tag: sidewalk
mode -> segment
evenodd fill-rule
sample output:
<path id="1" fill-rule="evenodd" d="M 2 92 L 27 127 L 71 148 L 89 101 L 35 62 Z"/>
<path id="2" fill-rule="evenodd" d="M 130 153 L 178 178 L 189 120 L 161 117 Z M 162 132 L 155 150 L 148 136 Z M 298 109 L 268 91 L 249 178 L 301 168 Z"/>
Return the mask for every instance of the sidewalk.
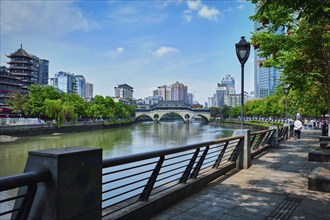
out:
<path id="1" fill-rule="evenodd" d="M 301 139 L 297 140 L 291 139 L 280 144 L 280 149 L 270 149 L 267 153 L 252 161 L 252 166 L 246 170 L 240 170 L 235 174 L 214 182 L 204 189 L 184 200 L 175 204 L 152 218 L 152 220 L 161 220 L 170 219 L 181 220 L 204 219 L 211 220 L 215 219 L 236 220 L 242 219 L 246 220 L 271 219 L 283 219 L 330 220 L 330 193 L 321 192 L 308 190 L 308 181 L 307 177 L 314 168 L 319 167 L 325 167 L 330 168 L 330 163 L 312 162 L 308 161 L 308 153 L 319 146 L 318 138 L 321 134 L 321 130 L 302 130 Z"/>

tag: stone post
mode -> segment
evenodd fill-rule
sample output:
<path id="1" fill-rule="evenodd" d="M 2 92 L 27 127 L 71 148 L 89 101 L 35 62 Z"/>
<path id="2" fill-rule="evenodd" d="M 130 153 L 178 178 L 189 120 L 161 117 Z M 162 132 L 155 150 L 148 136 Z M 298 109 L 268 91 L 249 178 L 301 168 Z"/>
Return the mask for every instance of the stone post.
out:
<path id="1" fill-rule="evenodd" d="M 102 149 L 82 147 L 64 147 L 66 148 L 31 151 L 25 168 L 25 172 L 34 171 L 38 171 L 45 168 L 50 170 L 52 176 L 50 181 L 43 183 L 39 183 L 36 195 L 29 215 L 29 219 L 46 219 L 50 220 L 61 219 L 88 219 L 101 220 L 102 186 Z M 24 193 L 25 188 L 20 188 L 19 194 Z M 16 208 L 20 204 L 15 204 Z M 18 199 L 16 203 L 20 202 Z"/>
<path id="2" fill-rule="evenodd" d="M 269 129 L 275 129 L 275 132 L 271 138 L 271 142 L 269 143 L 271 143 L 271 147 L 274 148 L 279 148 L 279 143 L 278 130 L 278 126 L 270 126 Z"/>
<path id="3" fill-rule="evenodd" d="M 250 147 L 251 149 L 250 142 L 250 136 L 251 130 L 247 130 L 235 129 L 233 135 L 234 136 L 243 135 L 245 136 L 244 140 L 244 144 L 240 146 L 239 151 L 239 160 L 238 158 L 239 168 L 242 169 L 248 169 L 251 165 L 251 154 Z"/>

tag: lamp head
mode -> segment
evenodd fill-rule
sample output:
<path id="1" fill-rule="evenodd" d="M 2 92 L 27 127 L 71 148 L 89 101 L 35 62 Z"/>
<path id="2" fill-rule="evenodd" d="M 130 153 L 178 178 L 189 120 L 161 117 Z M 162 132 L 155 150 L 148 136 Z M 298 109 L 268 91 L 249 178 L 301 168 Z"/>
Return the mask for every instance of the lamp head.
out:
<path id="1" fill-rule="evenodd" d="M 246 41 L 244 36 L 242 36 L 240 42 L 235 44 L 236 49 L 236 53 L 239 60 L 241 64 L 245 64 L 249 56 L 250 52 L 250 44 Z"/>

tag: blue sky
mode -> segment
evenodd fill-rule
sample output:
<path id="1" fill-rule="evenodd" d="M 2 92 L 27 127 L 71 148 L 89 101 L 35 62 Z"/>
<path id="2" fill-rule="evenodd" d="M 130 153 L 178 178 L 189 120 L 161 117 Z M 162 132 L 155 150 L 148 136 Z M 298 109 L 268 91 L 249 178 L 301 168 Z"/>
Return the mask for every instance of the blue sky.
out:
<path id="1" fill-rule="evenodd" d="M 161 85 L 169 85 L 178 81 L 188 86 L 188 91 L 194 94 L 196 100 L 202 104 L 215 93 L 217 83 L 227 74 L 234 76 L 236 81 L 236 91 L 240 94 L 240 65 L 235 53 L 235 45 L 243 35 L 249 40 L 253 29 L 253 23 L 248 19 L 254 12 L 254 5 L 248 1 L 237 0 L 159 1 L 112 0 L 106 1 L 53 1 L 49 0 L 43 1 L 20 1 L 0 0 L 1 27 L 0 32 L 1 65 L 5 65 L 10 60 L 5 56 L 16 51 L 21 45 L 29 53 L 50 61 L 50 78 L 58 71 L 64 71 L 84 75 L 87 81 L 94 84 L 94 95 L 114 96 L 114 87 L 119 84 L 128 84 L 134 87 L 134 98 L 143 98 L 152 95 L 152 91 Z M 253 91 L 253 49 L 245 66 L 245 91 Z"/>

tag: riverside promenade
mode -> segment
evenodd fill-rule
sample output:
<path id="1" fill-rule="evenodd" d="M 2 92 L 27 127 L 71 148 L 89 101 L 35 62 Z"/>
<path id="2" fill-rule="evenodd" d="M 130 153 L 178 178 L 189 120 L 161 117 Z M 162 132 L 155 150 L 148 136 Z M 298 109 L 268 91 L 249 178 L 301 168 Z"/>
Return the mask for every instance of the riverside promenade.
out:
<path id="1" fill-rule="evenodd" d="M 208 187 L 173 205 L 167 209 L 153 217 L 152 220 L 163 220 L 167 219 L 180 220 L 187 220 L 200 219 L 214 220 L 218 219 L 225 220 L 234 220 L 283 219 L 330 220 L 330 193 L 308 190 L 308 176 L 315 167 L 325 167 L 330 168 L 330 163 L 308 161 L 308 153 L 313 150 L 320 147 L 318 138 L 321 134 L 321 130 L 303 130 L 300 140 L 291 139 L 281 143 L 279 149 L 271 149 L 262 155 L 252 160 L 252 165 L 249 169 L 237 171 L 234 175 L 228 175 L 211 183 Z"/>

